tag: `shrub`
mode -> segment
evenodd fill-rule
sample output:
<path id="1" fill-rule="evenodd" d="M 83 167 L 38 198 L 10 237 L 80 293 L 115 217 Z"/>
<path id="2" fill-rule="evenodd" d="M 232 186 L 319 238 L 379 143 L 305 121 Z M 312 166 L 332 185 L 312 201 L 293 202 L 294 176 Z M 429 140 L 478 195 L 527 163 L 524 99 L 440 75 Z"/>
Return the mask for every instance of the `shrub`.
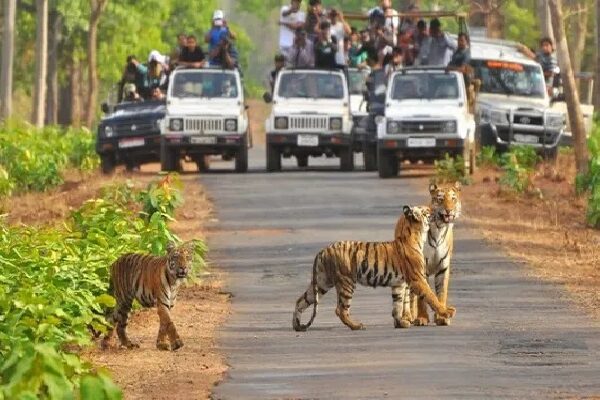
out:
<path id="1" fill-rule="evenodd" d="M 459 181 L 464 184 L 468 184 L 470 182 L 466 172 L 464 160 L 462 156 L 451 157 L 449 154 L 445 154 L 445 158 L 441 160 L 436 160 L 434 164 L 436 175 L 433 180 L 437 183 L 453 183 Z"/>
<path id="2" fill-rule="evenodd" d="M 498 155 L 494 146 L 484 146 L 481 150 L 477 157 L 477 165 L 481 167 L 488 168 L 498 167 L 500 164 L 500 156 Z"/>
<path id="3" fill-rule="evenodd" d="M 576 181 L 577 191 L 580 193 L 589 192 L 587 215 L 587 220 L 589 224 L 596 228 L 600 228 L 600 123 L 596 123 L 593 131 L 588 141 L 589 153 L 590 158 L 589 165 L 589 170 L 587 176 L 578 176 Z"/>
<path id="4" fill-rule="evenodd" d="M 514 146 L 507 152 L 501 155 L 500 163 L 504 172 L 500 179 L 499 183 L 505 191 L 521 194 L 528 192 L 533 192 L 533 177 L 534 169 L 541 160 L 532 146 Z"/>
<path id="5" fill-rule="evenodd" d="M 130 203 L 132 190 L 130 184 L 105 190 L 106 198 L 90 200 L 72 214 L 62 228 L 11 227 L 0 221 L 0 399 L 27 398 L 72 398 L 75 391 L 80 391 L 80 398 L 88 398 L 113 399 L 120 398 L 120 393 L 102 371 L 94 372 L 92 366 L 80 360 L 74 351 L 91 343 L 90 330 L 103 331 L 105 326 L 104 309 L 114 306 L 114 299 L 107 294 L 109 266 L 123 253 L 140 252 L 163 253 L 168 240 L 178 240 L 167 228 L 168 215 L 158 211 L 144 219 Z M 202 242 L 197 242 L 196 252 L 200 260 L 206 250 Z M 161 181 L 166 191 L 168 185 L 163 177 Z M 168 187 L 174 193 L 178 189 Z"/>

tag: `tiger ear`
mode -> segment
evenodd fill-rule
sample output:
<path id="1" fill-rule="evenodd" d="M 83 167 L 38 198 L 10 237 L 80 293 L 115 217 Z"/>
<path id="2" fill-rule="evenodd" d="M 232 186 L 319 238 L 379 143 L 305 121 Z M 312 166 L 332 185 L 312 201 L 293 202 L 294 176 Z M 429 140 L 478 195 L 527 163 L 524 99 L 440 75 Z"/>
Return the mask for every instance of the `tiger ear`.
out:
<path id="1" fill-rule="evenodd" d="M 460 181 L 456 181 L 454 184 L 454 188 L 459 192 L 461 191 L 462 185 Z"/>
<path id="2" fill-rule="evenodd" d="M 403 208 L 403 212 L 406 217 L 412 217 L 413 215 L 412 208 L 406 205 Z"/>
<path id="3" fill-rule="evenodd" d="M 434 195 L 437 191 L 438 187 L 435 183 L 431 183 L 429 186 L 429 191 L 431 195 Z"/>
<path id="4" fill-rule="evenodd" d="M 172 241 L 169 241 L 167 245 L 167 252 L 169 253 L 173 252 L 176 248 L 176 243 Z"/>

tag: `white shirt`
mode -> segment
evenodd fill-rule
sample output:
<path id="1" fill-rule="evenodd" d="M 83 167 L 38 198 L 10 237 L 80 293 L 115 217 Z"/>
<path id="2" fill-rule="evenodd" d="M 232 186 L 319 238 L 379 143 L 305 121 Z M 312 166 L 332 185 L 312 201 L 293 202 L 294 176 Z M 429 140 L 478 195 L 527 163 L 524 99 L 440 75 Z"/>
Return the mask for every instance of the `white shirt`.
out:
<path id="1" fill-rule="evenodd" d="M 336 63 L 339 65 L 346 65 L 345 44 L 344 38 L 345 36 L 344 24 L 339 20 L 335 25 L 332 24 L 330 29 L 331 35 L 336 37 L 338 45 L 338 50 L 336 54 Z"/>
<path id="2" fill-rule="evenodd" d="M 298 12 L 292 13 L 285 17 L 283 15 L 284 12 L 288 12 L 290 8 L 289 4 L 288 6 L 283 6 L 280 13 L 280 22 L 285 23 L 304 23 L 306 17 L 304 12 L 299 10 Z M 279 44 L 281 49 L 289 48 L 293 45 L 295 32 L 284 25 L 280 25 L 280 39 Z"/>

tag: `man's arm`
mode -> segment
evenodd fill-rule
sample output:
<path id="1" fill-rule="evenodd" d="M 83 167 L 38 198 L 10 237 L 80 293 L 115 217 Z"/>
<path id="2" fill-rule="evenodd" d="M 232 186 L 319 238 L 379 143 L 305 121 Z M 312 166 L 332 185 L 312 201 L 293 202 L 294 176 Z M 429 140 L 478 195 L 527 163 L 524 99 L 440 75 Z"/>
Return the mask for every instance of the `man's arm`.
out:
<path id="1" fill-rule="evenodd" d="M 518 43 L 516 47 L 517 47 L 517 50 L 527 57 L 533 60 L 537 59 L 536 58 L 536 54 L 533 52 L 526 46 L 520 43 Z"/>
<path id="2" fill-rule="evenodd" d="M 351 28 L 349 24 L 345 19 L 343 14 L 341 10 L 338 10 L 338 17 L 340 21 L 343 25 L 344 32 L 346 35 L 350 35 L 351 33 Z"/>

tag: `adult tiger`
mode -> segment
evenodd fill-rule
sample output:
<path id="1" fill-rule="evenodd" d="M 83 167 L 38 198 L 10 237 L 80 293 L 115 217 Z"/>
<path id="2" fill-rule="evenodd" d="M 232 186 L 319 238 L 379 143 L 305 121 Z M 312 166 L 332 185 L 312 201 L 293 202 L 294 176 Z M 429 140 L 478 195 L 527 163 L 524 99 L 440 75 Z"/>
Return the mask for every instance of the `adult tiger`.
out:
<path id="1" fill-rule="evenodd" d="M 184 345 L 170 317 L 170 311 L 174 306 L 178 290 L 181 284 L 186 278 L 191 267 L 194 251 L 194 246 L 191 242 L 178 247 L 173 243 L 169 243 L 166 256 L 157 256 L 137 254 L 127 254 L 122 256 L 111 265 L 109 292 L 116 298 L 116 306 L 108 319 L 111 327 L 102 342 L 102 347 L 107 348 L 114 333 L 115 325 L 120 344 L 128 348 L 140 347 L 128 338 L 126 331 L 128 317 L 134 298 L 144 307 L 157 307 L 160 324 L 156 345 L 159 350 L 177 350 Z M 170 345 L 166 340 L 168 335 Z"/>
<path id="2" fill-rule="evenodd" d="M 423 247 L 429 225 L 430 207 L 412 207 L 405 206 L 399 222 L 401 228 L 396 231 L 395 240 L 390 242 L 368 242 L 346 241 L 336 242 L 323 249 L 316 255 L 313 265 L 312 280 L 304 294 L 297 300 L 293 318 L 293 328 L 297 331 L 304 331 L 311 325 L 316 316 L 319 297 L 325 294 L 332 286 L 336 288 L 338 299 L 336 314 L 346 326 L 353 330 L 364 329 L 364 324 L 351 320 L 349 311 L 356 284 L 375 287 L 388 286 L 392 287 L 393 309 L 392 315 L 396 327 L 406 327 L 410 325 L 410 319 L 403 320 L 404 308 L 409 306 L 406 287 L 407 282 L 412 290 L 420 295 L 442 316 L 450 317 L 454 316 L 454 308 L 441 305 L 427 283 L 424 273 Z M 301 324 L 301 313 L 313 303 L 313 313 L 307 324 Z"/>
<path id="3" fill-rule="evenodd" d="M 461 188 L 460 182 L 456 182 L 453 186 L 441 188 L 434 184 L 430 185 L 429 190 L 431 197 L 432 220 L 424 247 L 424 253 L 427 277 L 434 276 L 436 294 L 440 303 L 446 306 L 448 295 L 448 289 L 450 273 L 450 264 L 453 252 L 453 229 L 455 220 L 460 216 L 461 210 L 460 192 Z M 417 315 L 413 322 L 417 326 L 427 325 L 430 321 L 425 301 L 421 298 L 416 298 L 413 293 L 411 300 L 412 315 Z M 449 325 L 450 319 L 436 313 L 433 320 L 438 325 Z"/>

